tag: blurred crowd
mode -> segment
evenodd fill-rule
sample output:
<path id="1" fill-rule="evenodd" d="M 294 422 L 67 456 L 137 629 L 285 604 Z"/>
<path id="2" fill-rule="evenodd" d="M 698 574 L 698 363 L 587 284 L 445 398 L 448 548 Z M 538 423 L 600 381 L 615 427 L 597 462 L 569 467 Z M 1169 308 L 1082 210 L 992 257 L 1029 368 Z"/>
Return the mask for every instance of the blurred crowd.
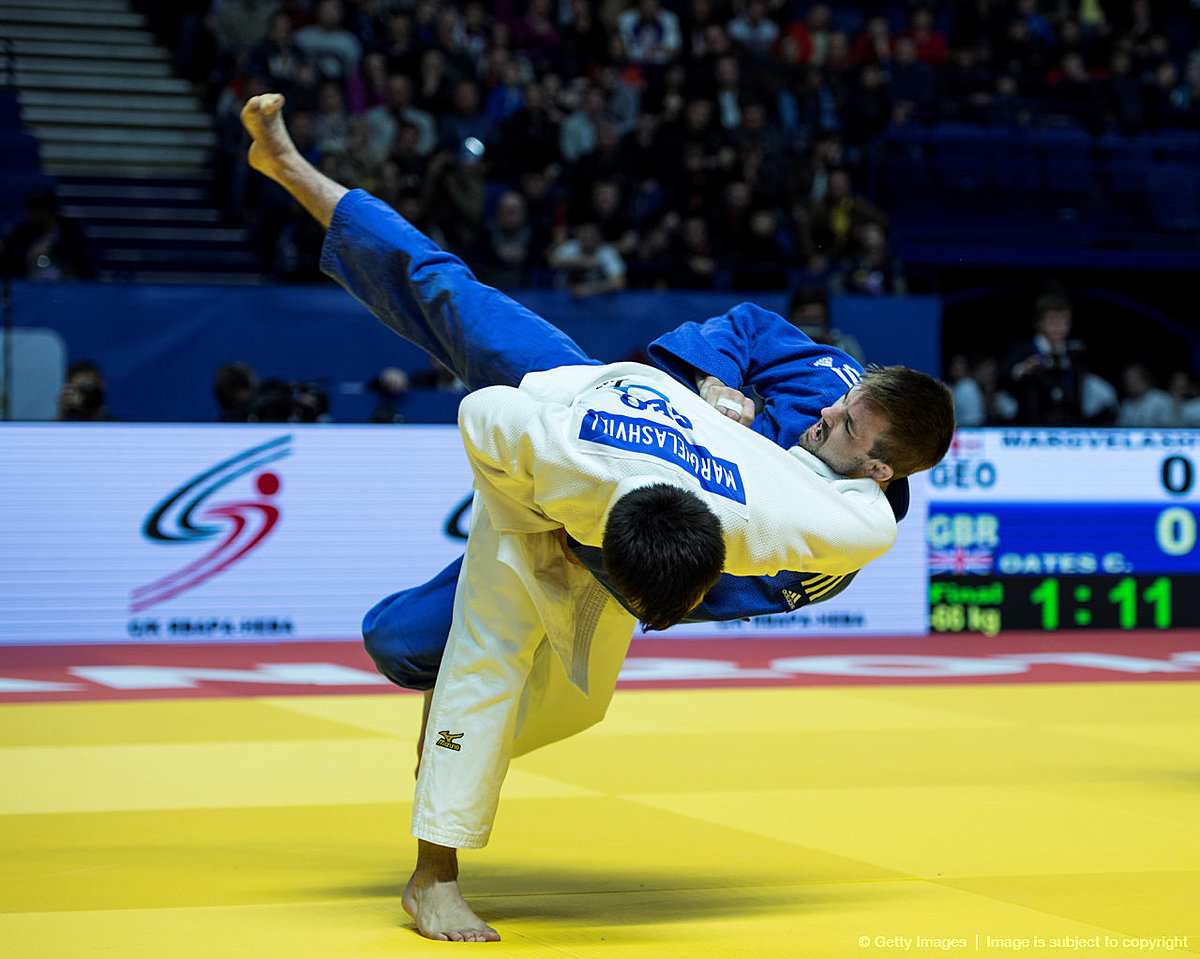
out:
<path id="1" fill-rule="evenodd" d="M 860 345 L 829 323 L 829 294 L 903 295 L 920 286 L 893 253 L 888 213 L 863 193 L 873 142 L 900 127 L 948 121 L 1081 127 L 1132 135 L 1166 129 L 1200 129 L 1200 0 L 958 0 L 930 5 L 899 0 L 831 4 L 793 0 L 183 0 L 170 4 L 135 0 L 177 52 L 178 67 L 206 89 L 220 135 L 216 167 L 227 216 L 250 229 L 267 272 L 283 280 L 317 280 L 322 231 L 283 191 L 249 170 L 239 112 L 247 97 L 274 90 L 287 95 L 286 119 L 300 152 L 335 181 L 372 192 L 498 287 L 557 286 L 583 298 L 625 289 L 791 291 L 791 321 L 865 361 Z M 1071 303 L 1053 292 L 1036 303 L 1034 333 L 1008 356 L 949 357 L 963 424 L 1195 426 L 1197 386 L 1193 374 L 1130 360 L 1119 376 L 1096 376 L 1071 328 Z M 375 379 L 383 419 L 417 374 L 383 371 Z M 298 418 L 320 417 L 297 384 L 281 384 L 278 399 Z M 1026 325 L 1022 318 L 1010 330 L 1014 342 Z"/>
<path id="2" fill-rule="evenodd" d="M 584 296 L 621 288 L 778 289 L 804 282 L 864 294 L 904 294 L 909 284 L 889 245 L 888 216 L 859 192 L 871 140 L 890 127 L 950 118 L 1005 123 L 1068 116 L 1089 127 L 1133 131 L 1173 126 L 1200 127 L 1200 59 L 1194 10 L 1186 3 L 1121 0 L 963 0 L 931 6 L 904 2 L 810 3 L 791 0 L 312 0 L 191 0 L 175 26 L 181 67 L 207 85 L 221 135 L 220 164 L 228 213 L 253 228 L 267 268 L 281 278 L 313 279 L 321 235 L 282 196 L 247 171 L 238 112 L 247 97 L 270 89 L 286 93 L 292 134 L 305 155 L 337 181 L 375 193 L 500 286 L 557 285 Z"/>

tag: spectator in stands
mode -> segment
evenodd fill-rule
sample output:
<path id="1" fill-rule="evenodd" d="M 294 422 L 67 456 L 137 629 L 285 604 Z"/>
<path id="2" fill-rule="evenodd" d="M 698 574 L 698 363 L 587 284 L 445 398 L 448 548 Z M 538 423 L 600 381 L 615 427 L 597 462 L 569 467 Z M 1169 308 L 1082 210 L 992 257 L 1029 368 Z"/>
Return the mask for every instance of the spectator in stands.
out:
<path id="1" fill-rule="evenodd" d="M 265 38 L 251 51 L 250 63 L 262 73 L 270 77 L 272 89 L 285 93 L 291 103 L 295 96 L 295 86 L 299 79 L 302 65 L 305 59 L 304 53 L 295 42 L 292 17 L 286 11 L 277 11 L 271 17 Z"/>
<path id="2" fill-rule="evenodd" d="M 416 152 L 422 156 L 428 157 L 437 145 L 436 123 L 429 113 L 414 106 L 411 80 L 403 73 L 390 73 L 387 80 L 387 94 L 385 102 L 368 110 L 366 115 L 370 132 L 371 150 L 386 153 L 390 148 L 400 125 L 404 123 L 410 124 L 417 132 Z"/>
<path id="3" fill-rule="evenodd" d="M 887 126 L 892 114 L 892 106 L 887 75 L 879 65 L 870 62 L 859 69 L 856 81 L 844 96 L 841 108 L 842 125 L 846 144 L 852 149 L 859 150 L 863 148 Z"/>
<path id="4" fill-rule="evenodd" d="M 902 264 L 892 253 L 886 231 L 879 223 L 866 222 L 857 229 L 857 251 L 841 263 L 831 281 L 831 288 L 836 292 L 844 292 L 856 295 L 905 295 L 908 291 L 907 279 Z"/>
<path id="5" fill-rule="evenodd" d="M 784 36 L 791 38 L 796 47 L 796 54 L 800 63 L 815 66 L 822 66 L 826 61 L 831 37 L 833 32 L 831 9 L 826 3 L 814 3 L 808 10 L 804 19 L 794 21 L 788 25 Z"/>
<path id="6" fill-rule="evenodd" d="M 942 117 L 971 122 L 981 122 L 991 101 L 996 78 L 994 72 L 987 67 L 978 48 L 969 45 L 952 48 L 950 61 L 936 73 L 938 93 L 937 111 Z"/>
<path id="7" fill-rule="evenodd" d="M 679 19 L 676 14 L 663 8 L 659 0 L 637 0 L 633 7 L 620 14 L 617 20 L 617 29 L 624 44 L 627 57 L 647 70 L 660 70 L 676 60 L 681 53 L 682 41 Z"/>
<path id="8" fill-rule="evenodd" d="M 492 25 L 487 7 L 479 0 L 468 0 L 463 9 L 460 35 L 462 48 L 477 64 L 482 62 L 489 46 L 489 36 Z"/>
<path id="9" fill-rule="evenodd" d="M 810 262 L 810 269 L 821 273 L 811 263 L 814 258 L 822 257 L 832 264 L 838 264 L 847 256 L 855 252 L 856 239 L 862 226 L 872 223 L 886 229 L 888 224 L 888 215 L 855 192 L 848 173 L 842 169 L 829 172 L 827 192 L 824 196 L 811 202 L 803 212 L 801 221 L 798 225 L 803 252 Z"/>
<path id="10" fill-rule="evenodd" d="M 1190 370 L 1176 370 L 1169 379 L 1169 393 L 1171 397 L 1174 416 L 1173 424 L 1180 427 L 1192 428 L 1200 427 L 1200 390 L 1198 390 L 1195 376 Z"/>
<path id="11" fill-rule="evenodd" d="M 439 125 L 439 144 L 442 149 L 455 150 L 468 141 L 476 141 L 485 149 L 495 143 L 495 127 L 488 116 L 481 108 L 479 88 L 473 80 L 460 80 L 454 87 L 452 96 L 453 110 L 442 116 Z"/>
<path id="12" fill-rule="evenodd" d="M 918 59 L 930 67 L 938 67 L 948 59 L 948 48 L 945 37 L 935 26 L 933 11 L 929 6 L 921 5 L 913 8 L 909 27 L 901 33 L 902 37 L 910 38 L 914 42 Z"/>
<path id="13" fill-rule="evenodd" d="M 757 155 L 758 173 L 761 183 L 757 190 L 773 201 L 780 195 L 788 146 L 786 135 L 781 127 L 772 117 L 765 103 L 756 99 L 746 99 L 740 113 L 740 122 L 731 132 L 734 145 L 744 165 L 747 155 L 753 153 Z"/>
<path id="14" fill-rule="evenodd" d="M 389 39 L 392 0 L 352 0 L 346 21 L 344 25 L 360 39 L 365 51 L 380 51 Z M 294 3 L 298 0 L 287 0 Z"/>
<path id="15" fill-rule="evenodd" d="M 1096 84 L 1087 69 L 1081 54 L 1077 52 L 1068 52 L 1063 56 L 1057 69 L 1050 72 L 1047 78 L 1048 91 L 1053 105 L 1059 112 L 1074 119 L 1094 133 L 1101 132 L 1103 125 L 1102 92 Z"/>
<path id="16" fill-rule="evenodd" d="M 322 153 L 344 153 L 347 149 L 349 134 L 349 115 L 347 111 L 343 85 L 333 80 L 325 80 L 319 87 L 317 109 L 314 119 L 314 134 Z"/>
<path id="17" fill-rule="evenodd" d="M 1009 21 L 1002 40 L 998 43 L 993 53 L 993 64 L 1002 72 L 1015 78 L 1023 95 L 1035 95 L 1041 93 L 1048 64 L 1049 53 L 1044 42 L 1031 30 L 1027 21 L 1020 17 L 1013 17 Z"/>
<path id="18" fill-rule="evenodd" d="M 605 63 L 609 57 L 609 33 L 597 16 L 593 3 L 588 0 L 570 0 L 570 18 L 562 32 L 562 71 L 568 76 L 584 76 L 596 65 Z"/>
<path id="19" fill-rule="evenodd" d="M 639 241 L 638 233 L 628 212 L 620 183 L 612 179 L 597 179 L 592 182 L 589 199 L 574 217 L 578 221 L 592 221 L 596 223 L 604 242 L 612 246 L 625 259 L 633 256 Z"/>
<path id="20" fill-rule="evenodd" d="M 950 385 L 954 399 L 954 410 L 956 426 L 962 428 L 983 427 L 986 423 L 986 413 L 982 390 L 973 375 L 967 357 L 962 354 L 956 354 L 948 361 L 946 382 Z"/>
<path id="21" fill-rule="evenodd" d="M 473 143 L 465 143 L 456 150 L 441 150 L 431 158 L 428 169 L 426 189 L 429 197 L 429 213 L 434 222 L 438 223 L 443 231 L 450 250 L 461 256 L 473 256 L 478 247 L 482 231 L 482 221 L 486 200 L 486 183 L 487 163 L 486 154 Z"/>
<path id="22" fill-rule="evenodd" d="M 26 218 L 16 224 L 0 245 L 0 271 L 6 277 L 36 281 L 62 281 L 91 279 L 95 276 L 85 233 L 76 221 L 60 212 L 58 198 L 51 189 L 32 194 L 26 201 Z"/>
<path id="23" fill-rule="evenodd" d="M 766 60 L 780 34 L 780 27 L 769 17 L 765 0 L 747 0 L 738 15 L 729 21 L 726 28 L 729 36 L 745 56 L 753 60 Z"/>
<path id="24" fill-rule="evenodd" d="M 896 41 L 894 58 L 888 68 L 889 81 L 888 85 L 890 97 L 893 103 L 911 103 L 912 115 L 918 119 L 923 119 L 931 115 L 934 105 L 934 72 L 927 64 L 918 59 L 916 46 L 911 37 L 901 37 Z"/>
<path id="25" fill-rule="evenodd" d="M 414 36 L 411 16 L 404 12 L 394 12 L 389 19 L 387 38 L 381 49 L 386 58 L 390 74 L 400 73 L 406 76 L 416 73 L 419 60 L 420 48 Z"/>
<path id="26" fill-rule="evenodd" d="M 603 120 L 611 120 L 605 110 L 605 99 L 604 92 L 599 86 L 588 84 L 578 98 L 580 104 L 563 121 L 560 128 L 559 148 L 562 157 L 569 165 L 595 149 L 597 125 Z"/>
<path id="27" fill-rule="evenodd" d="M 434 17 L 432 36 L 428 44 L 443 54 L 449 75 L 458 80 L 473 77 L 483 62 L 473 57 L 466 46 L 461 17 L 456 5 L 439 4 Z"/>
<path id="28" fill-rule="evenodd" d="M 594 198 L 593 189 L 597 183 L 606 182 L 621 184 L 627 179 L 621 162 L 622 155 L 620 142 L 615 123 L 602 119 L 596 123 L 594 149 L 581 157 L 572 167 L 566 183 L 571 189 L 573 208 L 586 208 Z M 580 219 L 579 214 L 573 214 L 574 219 Z"/>
<path id="29" fill-rule="evenodd" d="M 865 363 L 865 355 L 862 346 L 854 336 L 832 326 L 830 314 L 829 295 L 824 288 L 811 284 L 802 284 L 795 288 L 789 298 L 787 318 L 790 322 L 817 343 L 832 346 L 848 354 L 861 363 Z"/>
<path id="30" fill-rule="evenodd" d="M 1121 401 L 1116 425 L 1128 428 L 1145 428 L 1170 427 L 1177 423 L 1177 412 L 1170 394 L 1156 386 L 1150 370 L 1143 362 L 1138 361 L 1126 365 L 1121 373 L 1125 396 Z"/>
<path id="31" fill-rule="evenodd" d="M 681 21 L 682 55 L 685 61 L 694 64 L 715 53 L 710 44 L 709 35 L 724 34 L 722 8 L 726 6 L 721 0 L 691 0 L 687 10 L 682 14 Z"/>
<path id="32" fill-rule="evenodd" d="M 1108 113 L 1115 121 L 1118 128 L 1122 133 L 1129 135 L 1138 133 L 1144 127 L 1144 109 L 1140 84 L 1133 73 L 1132 59 L 1128 50 L 1118 48 L 1111 56 L 1109 75 L 1105 83 L 1105 101 Z"/>
<path id="33" fill-rule="evenodd" d="M 422 389 L 432 389 L 443 393 L 462 394 L 467 392 L 467 387 L 446 365 L 436 358 L 431 357 L 430 366 L 427 370 L 415 372 L 409 376 L 410 387 Z"/>
<path id="34" fill-rule="evenodd" d="M 497 80 L 488 87 L 483 110 L 493 126 L 497 131 L 514 115 L 524 107 L 525 71 L 520 62 L 506 55 L 501 63 Z"/>
<path id="35" fill-rule="evenodd" d="M 245 55 L 267 38 L 270 25 L 279 5 L 274 0 L 222 0 L 209 21 L 218 52 L 232 59 Z"/>
<path id="36" fill-rule="evenodd" d="M 522 173 L 519 179 L 520 190 L 526 202 L 530 226 L 532 231 L 530 269 L 539 271 L 539 277 L 546 268 L 548 253 L 567 237 L 567 202 L 564 191 L 560 188 L 555 178 L 555 165 L 548 165 L 540 170 L 530 170 Z"/>
<path id="37" fill-rule="evenodd" d="M 373 193 L 377 192 L 381 165 L 385 157 L 377 156 L 370 146 L 369 128 L 366 118 L 361 115 L 350 117 L 348 127 L 342 170 L 344 178 L 340 182 L 352 188 L 360 188 Z"/>
<path id="38" fill-rule="evenodd" d="M 781 240 L 780 214 L 773 206 L 757 206 L 750 211 L 747 234 L 744 242 L 731 252 L 732 284 L 734 289 L 745 290 L 779 289 L 787 283 L 790 265 L 787 246 Z"/>
<path id="39" fill-rule="evenodd" d="M 340 0 L 318 0 L 315 10 L 315 23 L 295 31 L 295 42 L 305 55 L 313 60 L 322 76 L 328 79 L 344 82 L 358 70 L 363 54 L 362 44 L 358 37 L 343 26 L 343 8 Z"/>
<path id="40" fill-rule="evenodd" d="M 247 422 L 258 391 L 258 379 L 253 367 L 246 363 L 223 364 L 215 371 L 213 381 L 213 392 L 218 408 L 218 421 L 224 423 Z"/>
<path id="41" fill-rule="evenodd" d="M 560 124 L 550 111 L 544 85 L 535 82 L 526 85 L 522 94 L 523 106 L 501 126 L 499 134 L 499 149 L 495 153 L 498 175 L 508 182 L 515 182 L 524 173 L 530 171 L 543 172 L 548 165 L 558 163 L 560 159 Z"/>
<path id="42" fill-rule="evenodd" d="M 430 214 L 430 205 L 429 190 L 411 184 L 406 186 L 400 191 L 395 209 L 407 221 L 427 236 L 442 249 L 448 248 L 448 242 L 444 232 Z M 428 183 L 422 179 L 421 184 Z"/>
<path id="43" fill-rule="evenodd" d="M 674 218 L 663 225 L 663 235 L 667 242 L 665 250 L 669 264 L 661 277 L 661 285 L 667 289 L 701 290 L 713 289 L 716 283 L 718 268 L 716 252 L 706 220 L 701 216 L 690 216 L 683 220 L 676 229 L 670 229 Z"/>
<path id="44" fill-rule="evenodd" d="M 512 25 L 512 42 L 514 50 L 521 52 L 540 70 L 557 70 L 564 54 L 564 39 L 553 16 L 551 0 L 527 0 L 525 14 Z"/>
<path id="45" fill-rule="evenodd" d="M 1177 69 L 1174 64 L 1168 60 L 1164 60 L 1153 69 L 1151 80 L 1144 85 L 1144 109 L 1147 126 L 1152 130 L 1171 129 L 1186 127 L 1189 119 L 1188 102 L 1185 89 L 1181 87 Z"/>
<path id="46" fill-rule="evenodd" d="M 548 263 L 556 270 L 556 284 L 569 290 L 574 297 L 583 298 L 624 289 L 626 284 L 626 266 L 622 257 L 612 246 L 604 243 L 598 227 L 594 222 L 585 222 L 576 228 L 574 237 L 565 241 L 551 252 Z"/>
<path id="47" fill-rule="evenodd" d="M 1187 58 L 1183 83 L 1179 88 L 1179 94 L 1183 101 L 1183 108 L 1186 115 L 1186 125 L 1193 129 L 1200 129 L 1200 48 L 1192 51 Z"/>
<path id="48" fill-rule="evenodd" d="M 386 56 L 380 50 L 370 50 L 363 58 L 361 70 L 350 78 L 347 89 L 347 99 L 349 111 L 353 114 L 362 114 L 372 108 L 386 103 L 388 98 L 388 76 Z"/>
<path id="49" fill-rule="evenodd" d="M 79 360 L 68 367 L 63 387 L 58 396 L 56 420 L 70 422 L 94 422 L 109 421 L 113 418 L 105 405 L 106 384 L 99 366 L 91 360 Z"/>
<path id="50" fill-rule="evenodd" d="M 373 423 L 391 423 L 404 422 L 404 416 L 397 411 L 410 387 L 409 375 L 397 367 L 385 367 L 367 385 L 367 389 L 378 397 L 378 403 L 368 419 Z"/>
<path id="51" fill-rule="evenodd" d="M 526 202 L 522 194 L 514 190 L 509 190 L 500 195 L 496 202 L 494 215 L 484 223 L 487 240 L 478 274 L 483 282 L 500 289 L 509 290 L 527 285 L 533 232 L 529 222 Z"/>
<path id="52" fill-rule="evenodd" d="M 623 135 L 633 129 L 641 110 L 641 98 L 638 89 L 626 79 L 625 75 L 616 64 L 605 64 L 594 68 L 589 73 L 595 78 L 595 82 L 603 92 L 605 100 L 605 111 L 615 124 L 618 134 Z M 619 45 L 619 37 L 614 35 L 614 42 Z"/>
<path id="53" fill-rule="evenodd" d="M 886 67 L 891 62 L 893 55 L 893 41 L 889 21 L 886 15 L 876 15 L 868 18 L 862 32 L 852 41 L 850 54 L 853 64 L 877 63 Z"/>
<path id="54" fill-rule="evenodd" d="M 445 56 L 439 49 L 431 47 L 423 50 L 420 54 L 418 63 L 417 76 L 414 86 L 414 101 L 417 106 L 435 117 L 439 117 L 453 108 L 453 80 L 448 71 Z"/>

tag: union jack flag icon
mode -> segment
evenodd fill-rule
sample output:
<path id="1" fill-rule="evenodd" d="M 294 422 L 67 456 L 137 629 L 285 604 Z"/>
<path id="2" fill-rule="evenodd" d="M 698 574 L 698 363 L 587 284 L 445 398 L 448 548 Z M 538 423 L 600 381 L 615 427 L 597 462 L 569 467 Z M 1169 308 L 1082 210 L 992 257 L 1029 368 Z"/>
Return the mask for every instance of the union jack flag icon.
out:
<path id="1" fill-rule="evenodd" d="M 941 574 L 986 574 L 992 571 L 994 564 L 992 551 L 984 548 L 972 548 L 959 547 L 951 549 L 932 549 L 929 554 L 930 573 L 934 575 Z"/>

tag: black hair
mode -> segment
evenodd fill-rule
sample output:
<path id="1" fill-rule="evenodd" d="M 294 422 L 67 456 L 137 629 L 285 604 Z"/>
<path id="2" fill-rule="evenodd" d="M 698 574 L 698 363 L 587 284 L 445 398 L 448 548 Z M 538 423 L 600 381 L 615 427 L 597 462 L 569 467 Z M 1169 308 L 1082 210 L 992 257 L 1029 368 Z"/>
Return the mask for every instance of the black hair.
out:
<path id="1" fill-rule="evenodd" d="M 681 621 L 721 576 L 725 557 L 725 541 L 719 518 L 697 495 L 677 487 L 660 483 L 639 488 L 623 496 L 613 507 L 607 520 L 603 540 L 604 568 L 613 585 L 648 630 L 662 630 Z"/>
<path id="2" fill-rule="evenodd" d="M 102 372 L 98 364 L 92 360 L 84 359 L 73 362 L 69 365 L 66 372 L 66 379 L 70 379 L 76 375 L 82 373 L 87 373 L 92 374 L 98 377 L 102 377 Z"/>

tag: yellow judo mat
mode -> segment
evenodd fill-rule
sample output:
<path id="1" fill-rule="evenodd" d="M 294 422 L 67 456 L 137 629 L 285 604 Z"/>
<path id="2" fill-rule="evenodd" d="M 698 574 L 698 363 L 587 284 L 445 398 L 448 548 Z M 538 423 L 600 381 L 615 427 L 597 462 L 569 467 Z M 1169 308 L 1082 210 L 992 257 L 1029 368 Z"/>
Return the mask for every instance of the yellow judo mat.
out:
<path id="1" fill-rule="evenodd" d="M 0 707 L 3 857 L 0 873 L 0 956 L 22 959 L 104 956 L 119 959 L 360 959 L 472 952 L 533 957 L 857 957 L 909 955 L 1140 956 L 1162 952 L 1200 953 L 1200 683 L 1155 683 L 787 688 L 687 691 L 619 691 L 607 721 L 585 734 L 524 757 L 511 770 L 491 846 L 462 856 L 464 892 L 504 941 L 491 944 L 434 943 L 419 937 L 398 902 L 416 847 L 407 830 L 419 697 L 400 694 L 18 705 Z"/>

